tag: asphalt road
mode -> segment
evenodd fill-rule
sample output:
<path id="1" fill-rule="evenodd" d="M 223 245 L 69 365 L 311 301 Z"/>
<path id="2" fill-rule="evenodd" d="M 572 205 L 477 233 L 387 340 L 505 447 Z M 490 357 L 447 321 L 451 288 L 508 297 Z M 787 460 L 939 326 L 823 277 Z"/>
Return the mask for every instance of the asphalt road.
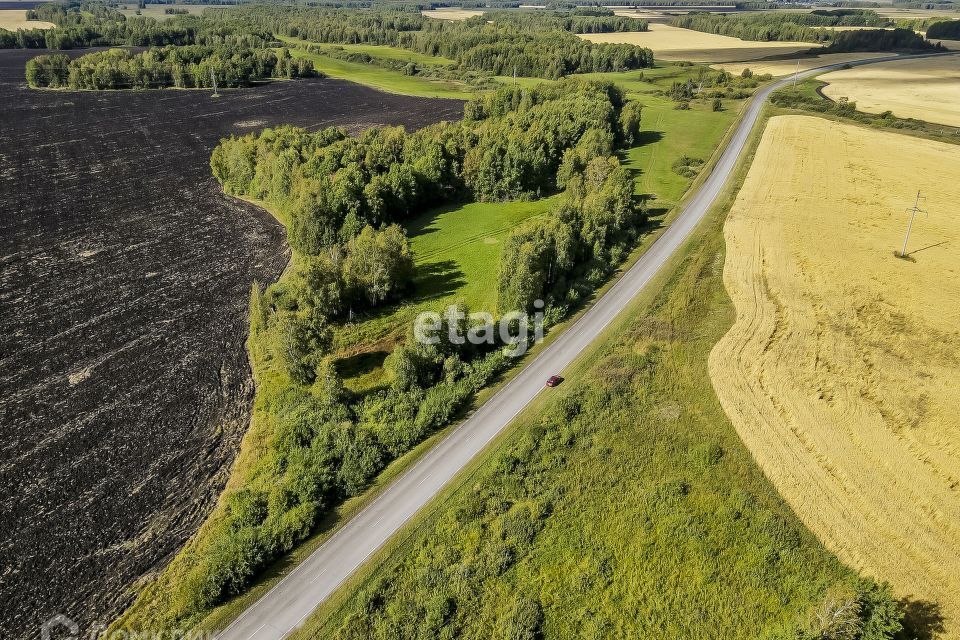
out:
<path id="1" fill-rule="evenodd" d="M 690 235 L 718 197 L 735 168 L 752 130 L 770 93 L 793 82 L 793 75 L 758 91 L 715 167 L 671 225 L 637 262 L 575 323 L 558 337 L 497 393 L 310 556 L 217 636 L 218 640 L 278 640 L 290 634 L 359 567 L 421 509 L 522 410 L 544 389 L 547 378 L 564 370 L 614 319 L 652 279 Z M 833 65 L 799 73 L 801 79 L 842 65 Z M 852 64 L 868 64 L 890 59 L 882 58 Z"/>

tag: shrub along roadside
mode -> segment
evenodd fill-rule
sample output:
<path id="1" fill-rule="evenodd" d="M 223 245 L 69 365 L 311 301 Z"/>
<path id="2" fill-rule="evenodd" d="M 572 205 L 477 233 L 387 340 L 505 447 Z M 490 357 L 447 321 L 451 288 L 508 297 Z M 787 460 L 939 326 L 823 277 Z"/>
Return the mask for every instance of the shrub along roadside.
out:
<path id="1" fill-rule="evenodd" d="M 423 345 L 409 338 L 387 360 L 393 378 L 390 388 L 357 397 L 343 389 L 329 350 L 329 327 L 362 305 L 375 307 L 403 296 L 410 281 L 409 247 L 398 223 L 430 206 L 457 198 L 494 199 L 536 195 L 563 187 L 566 233 L 572 240 L 570 287 L 580 273 L 575 265 L 620 258 L 643 216 L 632 200 L 633 182 L 611 154 L 616 145 L 635 141 L 641 112 L 611 84 L 570 81 L 531 90 L 507 88 L 470 102 L 464 122 L 440 124 L 408 135 L 400 129 L 375 129 L 352 139 L 334 128 L 315 133 L 287 127 L 223 141 L 211 158 L 212 169 L 228 193 L 250 195 L 267 201 L 287 221 L 294 254 L 292 267 L 278 283 L 251 293 L 251 330 L 248 346 L 257 386 L 253 424 L 244 444 L 255 441 L 239 464 L 217 509 L 198 534 L 116 625 L 123 628 L 142 630 L 194 625 L 210 608 L 242 590 L 270 562 L 307 536 L 320 517 L 346 498 L 358 494 L 389 462 L 450 421 L 468 399 L 508 366 L 510 359 L 496 345 Z"/>

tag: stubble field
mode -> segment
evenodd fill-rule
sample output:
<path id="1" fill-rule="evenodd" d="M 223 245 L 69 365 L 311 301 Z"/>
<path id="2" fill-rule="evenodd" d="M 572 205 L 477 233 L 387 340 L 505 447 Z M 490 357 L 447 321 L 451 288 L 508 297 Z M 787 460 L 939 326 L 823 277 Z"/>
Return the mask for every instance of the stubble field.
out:
<path id="1" fill-rule="evenodd" d="M 26 19 L 26 9 L 4 9 L 0 8 L 0 29 L 5 29 L 9 31 L 15 31 L 19 29 L 47 29 L 55 27 L 52 23 L 43 21 L 31 21 Z"/>
<path id="2" fill-rule="evenodd" d="M 821 90 L 827 96 L 835 100 L 845 96 L 856 103 L 859 110 L 871 113 L 882 113 L 888 110 L 900 118 L 913 118 L 960 128 L 960 54 L 937 57 L 899 60 L 832 72 L 819 77 L 830 84 Z"/>
<path id="3" fill-rule="evenodd" d="M 737 310 L 737 322 L 711 352 L 710 373 L 721 403 L 758 463 L 807 526 L 847 564 L 891 582 L 899 594 L 928 605 L 946 619 L 947 637 L 960 637 L 960 549 L 960 330 L 960 214 L 956 207 L 956 178 L 960 173 L 960 147 L 803 116 L 782 116 L 770 120 L 750 172 L 725 225 L 727 254 L 723 280 Z M 906 260 L 896 257 L 906 227 L 905 207 L 912 204 L 918 188 L 931 215 L 917 218 Z"/>
<path id="4" fill-rule="evenodd" d="M 651 48 L 657 60 L 674 61 L 686 60 L 691 61 L 713 63 L 748 61 L 775 55 L 790 54 L 808 50 L 815 45 L 810 43 L 794 42 L 753 42 L 727 36 L 706 33 L 658 23 L 650 23 L 648 32 L 629 32 L 586 34 L 579 36 L 592 42 L 617 43 L 631 44 Z"/>
<path id="5" fill-rule="evenodd" d="M 435 19 L 461 21 L 479 15 L 481 15 L 485 12 L 478 10 L 462 9 L 451 7 L 442 7 L 442 8 L 420 11 L 424 16 Z"/>
<path id="6" fill-rule="evenodd" d="M 403 124 L 412 127 L 461 116 L 463 103 L 394 96 L 336 80 L 280 82 L 244 90 L 224 91 L 218 100 L 201 91 L 113 92 L 28 91 L 23 80 L 24 63 L 35 51 L 0 52 L 0 304 L 0 448 L 0 509 L 4 520 L 0 532 L 0 638 L 28 638 L 46 618 L 61 612 L 84 625 L 110 617 L 129 600 L 126 591 L 138 577 L 156 568 L 196 530 L 221 490 L 248 422 L 252 388 L 244 346 L 250 283 L 273 281 L 288 260 L 281 226 L 261 209 L 224 198 L 209 171 L 209 153 L 221 137 L 285 122 L 313 128 L 335 124 L 357 129 L 378 124 Z"/>

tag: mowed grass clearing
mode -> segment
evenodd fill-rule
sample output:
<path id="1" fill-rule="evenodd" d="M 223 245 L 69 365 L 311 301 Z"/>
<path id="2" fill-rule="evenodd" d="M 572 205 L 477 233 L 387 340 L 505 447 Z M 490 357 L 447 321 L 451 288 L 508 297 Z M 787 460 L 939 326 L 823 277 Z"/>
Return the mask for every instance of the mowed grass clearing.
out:
<path id="1" fill-rule="evenodd" d="M 26 15 L 26 10 L 16 9 L 2 9 L 0 12 L 0 29 L 14 32 L 20 29 L 28 30 L 31 29 L 47 29 L 54 28 L 55 24 L 45 21 L 27 20 Z"/>
<path id="2" fill-rule="evenodd" d="M 349 62 L 303 49 L 299 47 L 308 43 L 296 39 L 280 37 L 280 40 L 292 47 L 290 51 L 292 56 L 306 58 L 312 61 L 316 69 L 333 78 L 349 80 L 388 92 L 421 97 L 468 99 L 473 95 L 465 83 L 451 80 L 437 80 L 414 76 L 406 75 L 401 72 L 372 64 Z M 401 49 L 385 47 L 393 50 L 390 54 L 395 59 L 404 59 L 417 62 L 416 58 L 428 57 Z M 341 45 L 346 49 L 348 45 Z"/>
<path id="3" fill-rule="evenodd" d="M 818 77 L 829 84 L 821 90 L 827 96 L 835 100 L 845 96 L 857 104 L 858 110 L 876 114 L 891 110 L 895 116 L 960 127 L 960 54 L 935 57 L 898 60 L 831 72 Z"/>
<path id="4" fill-rule="evenodd" d="M 775 55 L 790 54 L 808 50 L 815 46 L 811 43 L 795 42 L 753 42 L 727 36 L 712 34 L 681 28 L 659 23 L 650 23 L 648 32 L 629 32 L 586 34 L 579 36 L 592 42 L 632 44 L 650 48 L 657 59 L 668 61 L 691 61 L 712 63 L 748 61 Z"/>
<path id="5" fill-rule="evenodd" d="M 310 46 L 319 53 L 323 53 L 327 51 L 338 49 L 351 53 L 365 54 L 373 57 L 406 62 L 413 62 L 419 65 L 439 66 L 456 64 L 453 60 L 440 56 L 432 56 L 401 48 L 385 45 L 312 43 L 308 41 L 286 37 L 282 37 L 283 41 L 300 46 Z"/>
<path id="6" fill-rule="evenodd" d="M 710 372 L 721 403 L 757 462 L 809 529 L 850 566 L 892 583 L 898 593 L 939 606 L 948 626 L 947 637 L 960 638 L 960 374 L 960 216 L 956 204 L 956 180 L 960 172 L 960 147 L 807 116 L 781 116 L 770 120 L 755 159 L 726 224 L 727 255 L 723 279 L 737 310 L 737 321 L 711 353 Z M 906 226 L 905 210 L 920 189 L 930 216 L 916 219 L 907 260 L 897 258 Z"/>
<path id="7" fill-rule="evenodd" d="M 396 342 L 402 338 L 418 313 L 425 311 L 441 312 L 451 304 L 463 303 L 473 312 L 486 311 L 497 315 L 497 278 L 503 241 L 514 227 L 533 217 L 546 213 L 559 202 L 557 197 L 536 200 L 493 203 L 478 202 L 444 207 L 425 214 L 405 224 L 409 235 L 416 268 L 413 296 L 408 302 L 371 315 L 358 317 L 356 321 L 337 328 L 335 341 L 339 354 L 338 367 L 347 387 L 358 393 L 369 391 L 389 382 L 381 364 Z"/>
<path id="8" fill-rule="evenodd" d="M 479 202 L 444 208 L 420 217 L 406 224 L 417 266 L 415 285 L 418 299 L 425 303 L 429 301 L 434 305 L 444 306 L 459 300 L 467 304 L 472 310 L 496 313 L 496 286 L 502 242 L 513 228 L 527 220 L 547 212 L 559 202 L 557 196 L 538 200 L 495 203 Z"/>

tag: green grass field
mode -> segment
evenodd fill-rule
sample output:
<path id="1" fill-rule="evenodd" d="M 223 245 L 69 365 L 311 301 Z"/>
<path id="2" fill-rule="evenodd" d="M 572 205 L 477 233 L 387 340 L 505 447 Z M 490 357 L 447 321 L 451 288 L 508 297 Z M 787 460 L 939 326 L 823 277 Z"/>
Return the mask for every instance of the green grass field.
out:
<path id="1" fill-rule="evenodd" d="M 502 241 L 513 228 L 525 220 L 547 212 L 559 201 L 555 197 L 527 202 L 473 203 L 440 209 L 417 218 L 406 225 L 417 264 L 415 283 L 417 298 L 422 305 L 439 308 L 457 301 L 464 301 L 471 310 L 496 312 L 496 279 Z"/>
<path id="2" fill-rule="evenodd" d="M 304 40 L 285 37 L 282 41 L 299 46 L 311 45 L 321 53 L 330 50 L 341 49 L 351 53 L 361 53 L 375 57 L 406 62 L 414 62 L 419 65 L 439 66 L 456 64 L 453 60 L 440 56 L 432 56 L 405 49 L 384 45 L 354 44 L 336 44 L 314 43 Z"/>
<path id="3" fill-rule="evenodd" d="M 416 314 L 428 310 L 441 311 L 451 304 L 462 302 L 472 311 L 496 312 L 496 286 L 502 240 L 508 235 L 511 229 L 529 218 L 547 213 L 557 200 L 556 196 L 528 202 L 470 203 L 446 207 L 429 212 L 407 223 L 416 268 L 413 296 L 405 303 L 337 329 L 336 341 L 342 355 L 338 367 L 347 387 L 358 393 L 369 391 L 387 383 L 381 364 L 397 339 L 402 338 Z"/>
<path id="4" fill-rule="evenodd" d="M 674 206 L 689 187 L 690 179 L 675 173 L 671 166 L 680 157 L 685 155 L 706 160 L 712 155 L 723 133 L 737 117 L 743 101 L 730 101 L 724 111 L 716 112 L 704 110 L 679 111 L 663 99 L 644 99 L 643 126 L 644 135 L 652 143 L 632 148 L 625 154 L 626 165 L 640 172 L 636 181 L 637 193 L 654 196 L 649 205 L 655 210 L 669 209 Z"/>
<path id="5" fill-rule="evenodd" d="M 855 578 L 803 526 L 761 474 L 716 400 L 707 371 L 707 358 L 713 344 L 729 328 L 733 312 L 721 280 L 723 259 L 722 216 L 717 211 L 684 251 L 605 336 L 602 345 L 567 371 L 568 383 L 538 398 L 506 436 L 400 538 L 355 577 L 339 598 L 322 607 L 296 638 L 456 637 L 460 638 L 531 637 L 767 638 L 801 623 L 829 589 L 846 589 Z"/>
<path id="6" fill-rule="evenodd" d="M 290 38 L 280 39 L 291 46 L 291 54 L 296 57 L 303 57 L 312 61 L 316 69 L 333 78 L 344 79 L 388 92 L 420 97 L 468 99 L 473 95 L 465 83 L 448 80 L 438 80 L 406 75 L 401 72 L 369 64 L 344 61 L 314 52 L 309 52 L 297 46 L 307 42 Z M 442 58 L 436 58 L 392 47 L 377 47 L 370 45 L 339 45 L 351 50 L 396 60 L 405 60 L 422 64 L 441 65 L 449 62 Z M 334 45 L 313 45 L 321 47 L 331 47 Z"/>

